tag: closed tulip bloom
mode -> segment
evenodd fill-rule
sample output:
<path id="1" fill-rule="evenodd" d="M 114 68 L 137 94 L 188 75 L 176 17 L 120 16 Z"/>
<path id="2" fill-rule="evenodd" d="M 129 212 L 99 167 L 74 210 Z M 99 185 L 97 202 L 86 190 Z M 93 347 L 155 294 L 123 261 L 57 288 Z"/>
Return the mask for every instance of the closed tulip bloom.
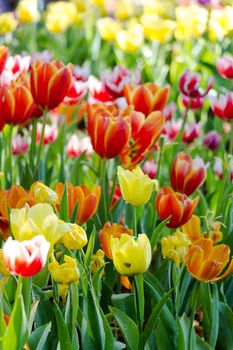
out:
<path id="1" fill-rule="evenodd" d="M 123 197 L 126 202 L 132 205 L 137 206 L 143 205 L 147 203 L 150 199 L 155 181 L 151 180 L 148 175 L 144 174 L 142 170 L 138 167 L 137 167 L 131 171 L 123 169 L 121 166 L 118 166 L 117 173 L 121 192 Z"/>
<path id="2" fill-rule="evenodd" d="M 120 225 L 115 223 L 111 224 L 108 220 L 108 222 L 106 222 L 102 230 L 100 230 L 99 234 L 100 242 L 106 256 L 110 259 L 112 259 L 111 242 L 111 237 L 116 238 L 120 238 L 122 234 L 127 234 L 131 236 L 133 235 L 133 231 L 122 225 Z"/>
<path id="3" fill-rule="evenodd" d="M 0 76 L 3 71 L 7 60 L 8 54 L 8 48 L 6 46 L 2 45 L 1 47 L 0 45 Z"/>
<path id="4" fill-rule="evenodd" d="M 200 136 L 202 125 L 202 123 L 201 122 L 195 123 L 197 122 L 193 122 L 191 123 L 187 123 L 185 126 L 184 132 L 182 137 L 182 141 L 186 143 L 191 143 Z"/>
<path id="5" fill-rule="evenodd" d="M 187 269 L 190 274 L 196 279 L 200 281 L 211 282 L 217 282 L 225 278 L 230 275 L 233 270 L 233 260 L 230 256 L 230 246 L 223 244 L 213 246 L 213 240 L 209 239 L 202 238 L 192 245 L 188 252 L 186 257 L 187 263 Z M 229 262 L 231 259 L 230 263 L 224 273 L 222 272 L 225 268 Z"/>
<path id="6" fill-rule="evenodd" d="M 227 121 L 231 121 L 233 118 L 233 92 L 228 92 L 225 94 L 219 94 L 221 95 L 217 98 L 213 98 L 211 101 L 211 107 L 215 115 L 220 118 Z"/>
<path id="7" fill-rule="evenodd" d="M 188 236 L 192 243 L 200 239 L 201 237 L 201 226 L 200 219 L 198 216 L 194 215 L 192 215 L 188 222 L 185 223 L 182 227 L 182 231 Z"/>
<path id="8" fill-rule="evenodd" d="M 94 274 L 100 270 L 101 269 L 102 269 L 100 275 L 102 277 L 104 273 L 104 268 L 106 263 L 104 259 L 104 257 L 105 255 L 103 250 L 99 249 L 98 250 L 95 254 L 93 254 L 91 258 L 90 269 L 91 273 Z"/>
<path id="9" fill-rule="evenodd" d="M 205 180 L 206 176 L 206 171 L 205 167 L 200 166 L 200 167 L 195 166 L 191 157 L 183 152 L 179 152 L 175 158 L 172 166 L 171 173 L 171 184 L 173 189 L 178 192 L 183 193 L 189 196 L 199 187 L 202 185 Z"/>
<path id="10" fill-rule="evenodd" d="M 159 191 L 156 198 L 156 205 L 157 211 L 161 220 L 166 220 L 169 216 L 170 218 L 169 222 L 167 223 L 167 227 L 174 228 L 179 227 L 183 225 L 189 220 L 193 213 L 198 203 L 199 197 L 197 197 L 193 200 L 189 199 L 187 195 L 179 193 L 174 191 L 169 186 L 163 186 Z"/>
<path id="11" fill-rule="evenodd" d="M 124 94 L 127 101 L 129 105 L 133 105 L 135 110 L 143 113 L 147 116 L 154 111 L 162 111 L 165 106 L 168 100 L 170 90 L 169 86 L 161 88 L 157 85 L 153 83 L 148 83 L 141 85 L 135 85 L 131 83 L 124 86 Z"/>
<path id="12" fill-rule="evenodd" d="M 72 79 L 71 70 L 71 66 L 66 66 L 60 61 L 54 61 L 47 63 L 39 60 L 32 62 L 31 69 L 31 74 L 30 79 L 32 96 L 36 104 L 43 109 L 53 109 L 57 107 L 64 99 L 70 87 Z"/>
<path id="13" fill-rule="evenodd" d="M 221 57 L 219 57 L 217 61 L 217 65 L 216 67 L 219 74 L 223 77 L 227 79 L 233 79 L 233 56 L 226 54 Z"/>
<path id="14" fill-rule="evenodd" d="M 129 236 L 128 234 L 122 234 L 120 238 L 111 238 L 111 245 L 113 260 L 114 265 L 117 271 L 122 275 L 129 276 L 141 274 L 145 272 L 149 267 L 151 260 L 151 249 L 150 242 L 148 238 L 145 234 L 139 234 L 137 238 Z"/>
<path id="15" fill-rule="evenodd" d="M 205 135 L 205 136 L 203 140 L 203 144 L 209 149 L 213 151 L 215 151 L 219 147 L 221 139 L 220 140 L 220 136 L 218 132 L 214 130 L 210 131 Z"/>
<path id="16" fill-rule="evenodd" d="M 46 203 L 39 203 L 30 208 L 14 209 L 11 210 L 10 217 L 11 228 L 14 238 L 20 241 L 33 238 L 33 237 L 41 234 L 50 242 L 51 247 L 56 243 L 67 233 L 71 231 L 71 226 L 59 219 L 54 213 L 52 206 Z"/>
<path id="17" fill-rule="evenodd" d="M 122 27 L 120 22 L 116 20 L 111 17 L 104 17 L 97 20 L 97 28 L 99 32 L 102 39 L 108 41 L 112 41 L 115 39 L 116 35 L 116 33 L 120 31 Z"/>
<path id="18" fill-rule="evenodd" d="M 16 13 L 17 17 L 21 23 L 32 23 L 37 22 L 40 18 L 40 14 L 38 10 L 38 1 L 36 0 L 20 0 L 20 1 L 16 9 Z"/>
<path id="19" fill-rule="evenodd" d="M 71 231 L 63 236 L 62 238 L 62 242 L 65 246 L 66 248 L 70 249 L 74 249 L 79 250 L 83 248 L 87 243 L 88 242 L 86 233 L 84 229 L 80 226 L 76 224 L 70 224 L 71 228 Z"/>
<path id="20" fill-rule="evenodd" d="M 34 275 L 38 273 L 45 265 L 50 245 L 42 235 L 38 235 L 30 240 L 26 240 L 21 242 L 14 240 L 10 237 L 6 242 L 3 247 L 3 256 L 4 262 L 9 271 L 14 274 L 24 277 L 29 277 Z"/>
<path id="21" fill-rule="evenodd" d="M 29 195 L 30 193 L 35 199 L 37 203 L 45 203 L 56 204 L 59 202 L 58 198 L 57 193 L 47 186 L 41 182 L 40 181 L 36 181 L 38 182 L 33 183 L 30 189 Z"/>
<path id="22" fill-rule="evenodd" d="M 16 20 L 13 12 L 3 12 L 5 13 L 0 13 L 0 35 L 4 35 L 15 30 L 16 29 L 18 25 L 18 21 Z"/>
<path id="23" fill-rule="evenodd" d="M 48 269 L 54 281 L 61 284 L 64 284 L 68 285 L 72 283 L 75 283 L 79 281 L 80 274 L 77 265 L 77 261 L 73 258 L 69 256 L 65 255 L 64 258 L 64 263 L 60 264 L 53 258 L 51 263 L 48 264 Z"/>
<path id="24" fill-rule="evenodd" d="M 101 158 L 114 158 L 120 154 L 127 143 L 129 139 L 130 135 L 130 125 L 127 119 L 127 115 L 125 116 L 116 110 L 112 111 L 108 108 L 104 106 L 98 105 L 93 105 L 89 107 L 88 116 L 88 132 L 91 139 L 92 144 L 95 151 Z M 129 109 L 129 113 L 131 112 Z"/>
<path id="25" fill-rule="evenodd" d="M 19 134 L 16 135 L 16 136 L 12 138 L 12 151 L 13 155 L 21 155 L 27 152 L 28 147 L 28 143 L 27 138 L 22 136 Z"/>
<path id="26" fill-rule="evenodd" d="M 90 189 L 85 185 L 74 186 L 69 182 L 67 183 L 68 201 L 68 206 L 69 218 L 70 218 L 75 207 L 78 202 L 78 209 L 76 218 L 76 222 L 80 225 L 87 221 L 96 213 L 98 206 L 100 198 L 101 190 L 99 185 L 95 185 Z M 55 188 L 55 190 L 58 195 L 59 200 L 61 201 L 63 195 L 64 189 L 64 184 L 58 183 Z"/>
<path id="27" fill-rule="evenodd" d="M 162 256 L 166 258 L 174 261 L 177 267 L 182 263 L 184 262 L 184 258 L 187 253 L 189 245 L 191 243 L 187 236 L 183 233 L 178 231 L 172 235 L 165 237 L 163 237 L 161 241 L 162 249 Z"/>

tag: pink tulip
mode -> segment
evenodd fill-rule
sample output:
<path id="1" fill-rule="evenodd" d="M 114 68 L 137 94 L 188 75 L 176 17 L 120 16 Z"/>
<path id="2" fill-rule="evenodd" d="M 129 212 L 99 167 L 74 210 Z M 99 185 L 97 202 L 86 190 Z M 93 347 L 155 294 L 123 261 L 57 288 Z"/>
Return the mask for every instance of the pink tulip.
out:
<path id="1" fill-rule="evenodd" d="M 93 149 L 89 136 L 79 137 L 79 136 L 75 134 L 73 135 L 72 135 L 67 145 L 66 149 L 68 157 L 75 158 L 79 157 L 83 152 L 86 152 L 86 156 L 90 156 L 93 152 Z"/>
<path id="2" fill-rule="evenodd" d="M 57 139 L 57 133 L 58 135 L 57 126 L 55 125 L 50 125 L 46 124 L 45 129 L 43 144 L 49 144 L 53 142 Z M 40 141 L 42 130 L 42 123 L 38 123 L 37 128 L 36 142 L 39 143 Z"/>
<path id="3" fill-rule="evenodd" d="M 233 56 L 229 55 L 226 54 L 219 58 L 218 58 L 217 62 L 217 66 L 216 67 L 219 74 L 223 77 L 227 79 L 233 79 Z"/>
<path id="4" fill-rule="evenodd" d="M 17 134 L 12 140 L 12 151 L 14 155 L 20 155 L 27 152 L 28 147 L 27 137 L 23 137 L 19 134 Z"/>
<path id="5" fill-rule="evenodd" d="M 7 268 L 11 273 L 24 277 L 29 277 L 34 275 L 38 273 L 45 265 L 50 245 L 44 237 L 43 235 L 38 235 L 30 240 L 20 242 L 16 240 L 12 240 L 12 237 L 8 238 L 6 242 L 3 247 L 3 256 L 4 262 Z"/>
<path id="6" fill-rule="evenodd" d="M 217 98 L 212 98 L 211 104 L 211 108 L 212 108 L 214 114 L 220 118 L 225 120 L 230 121 L 233 119 L 233 92 L 229 92 L 225 94 L 219 94 L 221 95 Z"/>

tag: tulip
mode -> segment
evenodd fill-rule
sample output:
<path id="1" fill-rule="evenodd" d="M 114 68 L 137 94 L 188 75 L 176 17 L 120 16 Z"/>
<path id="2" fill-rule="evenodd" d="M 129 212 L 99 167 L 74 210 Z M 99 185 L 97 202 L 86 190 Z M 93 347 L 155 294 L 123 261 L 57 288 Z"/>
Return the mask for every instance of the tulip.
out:
<path id="1" fill-rule="evenodd" d="M 200 136 L 201 128 L 202 128 L 202 124 L 201 122 L 195 123 L 197 122 L 191 122 L 193 123 L 188 123 L 185 125 L 184 132 L 182 137 L 182 141 L 187 143 L 191 143 L 197 138 Z"/>
<path id="2" fill-rule="evenodd" d="M 91 139 L 92 144 L 95 151 L 101 158 L 114 158 L 120 154 L 127 143 L 129 139 L 130 135 L 130 126 L 127 117 L 122 116 L 118 111 L 117 114 L 112 113 L 111 111 L 103 106 L 99 105 L 93 105 L 89 107 L 88 116 L 88 132 Z M 132 112 L 129 109 L 128 113 Z"/>
<path id="3" fill-rule="evenodd" d="M 115 39 L 117 31 L 121 30 L 121 26 L 120 22 L 116 20 L 111 17 L 104 17 L 97 20 L 97 28 L 99 32 L 102 39 L 108 41 L 112 41 Z"/>
<path id="4" fill-rule="evenodd" d="M 211 77 L 209 80 L 208 85 L 205 91 L 201 93 L 200 86 L 199 87 L 201 78 L 199 74 L 190 72 L 190 70 L 186 69 L 182 74 L 179 80 L 179 87 L 183 95 L 190 98 L 191 100 L 194 99 L 198 99 L 203 97 L 206 96 L 213 85 L 213 80 Z"/>
<path id="5" fill-rule="evenodd" d="M 182 94 L 181 95 L 181 100 L 184 106 L 189 109 L 193 110 L 197 110 L 201 108 L 203 106 L 204 102 L 204 97 L 191 98 L 186 96 Z"/>
<path id="6" fill-rule="evenodd" d="M 100 198 L 101 191 L 100 186 L 94 185 L 92 189 L 90 189 L 85 185 L 74 186 L 69 182 L 67 183 L 68 203 L 68 208 L 69 218 L 70 218 L 74 209 L 76 204 L 78 203 L 78 209 L 76 218 L 76 222 L 80 225 L 87 221 L 96 213 L 98 206 Z M 64 186 L 62 183 L 58 183 L 55 188 L 55 191 L 58 195 L 59 200 L 61 201 L 63 194 L 64 190 Z"/>
<path id="7" fill-rule="evenodd" d="M 232 18 L 233 14 L 233 10 L 232 6 L 222 6 L 222 7 L 214 9 L 211 10 L 209 20 L 209 26 L 208 30 L 210 39 L 214 41 L 218 40 L 219 42 L 223 40 L 226 35 L 230 34 L 233 29 Z"/>
<path id="8" fill-rule="evenodd" d="M 122 65 L 119 65 L 115 66 L 112 72 L 105 72 L 101 75 L 101 79 L 105 86 L 107 91 L 115 98 L 118 98 L 124 96 L 124 86 L 129 83 L 133 81 L 132 76 L 128 70 L 123 66 Z M 141 83 L 140 82 L 141 78 L 141 74 L 140 71 L 136 71 L 135 84 Z"/>
<path id="9" fill-rule="evenodd" d="M 162 110 L 162 114 L 164 115 L 166 121 L 168 121 L 173 120 L 176 114 L 177 108 L 177 107 L 176 103 L 172 102 L 171 102 Z"/>
<path id="10" fill-rule="evenodd" d="M 87 83 L 86 83 L 82 81 L 76 81 L 74 77 L 72 79 L 71 85 L 63 101 L 63 103 L 70 105 L 79 103 L 86 94 L 87 90 Z"/>
<path id="11" fill-rule="evenodd" d="M 24 277 L 29 277 L 34 275 L 38 273 L 45 265 L 50 245 L 42 235 L 38 235 L 30 240 L 25 240 L 21 242 L 14 240 L 10 237 L 6 242 L 3 247 L 3 256 L 4 262 L 9 271 L 14 274 Z"/>
<path id="12" fill-rule="evenodd" d="M 230 275 L 233 270 L 233 259 L 231 259 L 230 263 L 227 268 L 223 274 L 221 274 L 224 269 L 227 265 L 230 259 L 230 249 L 228 245 L 222 244 L 213 246 L 213 240 L 209 239 L 202 238 L 193 244 L 189 250 L 186 257 L 187 263 L 186 267 L 189 273 L 196 279 L 200 281 L 211 282 L 216 282 L 221 280 L 225 278 Z"/>
<path id="13" fill-rule="evenodd" d="M 46 9 L 45 25 L 48 31 L 54 33 L 62 33 L 65 31 L 74 24 L 76 18 L 77 12 L 77 10 L 75 4 L 70 2 L 62 1 L 59 1 L 55 2 L 49 3 Z"/>
<path id="14" fill-rule="evenodd" d="M 120 29 L 115 35 L 115 41 L 117 46 L 122 50 L 128 52 L 134 52 L 138 50 L 142 45 L 144 41 L 144 30 L 142 25 L 132 19 L 132 20 L 127 23 L 125 29 Z"/>
<path id="15" fill-rule="evenodd" d="M 92 254 L 90 268 L 91 273 L 95 274 L 96 273 L 101 269 L 102 269 L 100 275 L 103 276 L 104 272 L 104 268 L 106 263 L 105 262 L 104 258 L 104 254 L 103 250 L 99 249 L 98 250 L 93 256 Z"/>
<path id="16" fill-rule="evenodd" d="M 207 148 L 213 151 L 217 150 L 220 144 L 220 140 L 221 142 L 220 136 L 217 131 L 213 130 L 207 133 L 204 138 L 203 143 Z"/>
<path id="17" fill-rule="evenodd" d="M 18 21 L 16 20 L 14 15 L 13 12 L 3 12 L 5 13 L 0 13 L 0 35 L 4 35 L 15 30 L 16 29 L 18 25 Z"/>
<path id="18" fill-rule="evenodd" d="M 217 158 L 216 160 L 215 158 L 215 161 L 213 169 L 218 178 L 221 179 L 223 178 L 223 164 L 222 159 Z"/>
<path id="19" fill-rule="evenodd" d="M 165 43 L 171 38 L 175 28 L 176 28 L 176 23 L 173 21 L 166 19 L 164 19 L 159 16 L 155 14 L 150 14 L 146 15 L 146 14 L 141 17 L 141 21 L 145 31 L 145 37 L 149 40 L 154 40 L 162 44 Z"/>
<path id="20" fill-rule="evenodd" d="M 125 201 L 130 204 L 136 206 L 145 205 L 150 199 L 155 181 L 151 180 L 148 175 L 144 174 L 141 169 L 137 167 L 131 171 L 129 170 L 125 170 L 120 166 L 118 166 L 117 171 L 118 178 L 122 195 Z"/>
<path id="21" fill-rule="evenodd" d="M 127 101 L 129 105 L 133 105 L 135 110 L 143 113 L 147 116 L 154 111 L 162 111 L 165 106 L 168 100 L 170 90 L 169 86 L 161 88 L 157 85 L 152 83 L 148 83 L 141 85 L 135 85 L 131 83 L 124 86 L 124 94 Z"/>
<path id="22" fill-rule="evenodd" d="M 220 118 L 227 121 L 231 121 L 233 118 L 233 92 L 229 92 L 225 94 L 220 94 L 219 98 L 213 98 L 211 102 L 211 107 L 215 115 Z"/>
<path id="23" fill-rule="evenodd" d="M 152 179 L 154 179 L 157 173 L 157 171 L 158 165 L 153 161 L 155 160 L 149 160 L 151 161 L 146 161 L 143 166 L 142 169 L 142 171 L 146 174 Z"/>
<path id="24" fill-rule="evenodd" d="M 3 71 L 7 60 L 8 54 L 8 49 L 7 47 L 2 45 L 1 47 L 0 45 L 0 75 L 1 75 Z"/>
<path id="25" fill-rule="evenodd" d="M 68 285 L 73 283 L 77 283 L 79 280 L 80 274 L 77 265 L 77 260 L 69 256 L 65 255 L 64 258 L 64 263 L 60 264 L 53 258 L 51 263 L 48 264 L 48 269 L 51 274 L 53 280 L 58 283 Z"/>
<path id="26" fill-rule="evenodd" d="M 199 187 L 200 187 L 205 180 L 206 175 L 206 171 L 204 167 L 195 167 L 192 158 L 187 154 L 180 152 L 176 156 L 172 166 L 171 173 L 171 184 L 174 190 L 185 194 L 189 196 Z"/>
<path id="27" fill-rule="evenodd" d="M 131 236 L 133 235 L 133 231 L 122 225 L 119 225 L 115 223 L 111 224 L 108 220 L 108 222 L 106 222 L 102 230 L 100 230 L 99 234 L 100 242 L 106 256 L 110 259 L 112 259 L 111 242 L 111 237 L 118 238 L 120 238 L 122 234 L 127 234 Z"/>
<path id="28" fill-rule="evenodd" d="M 216 67 L 219 74 L 223 77 L 227 79 L 233 79 L 233 56 L 226 54 L 219 58 L 218 57 L 217 63 L 217 67 Z"/>
<path id="29" fill-rule="evenodd" d="M 163 237 L 161 241 L 162 249 L 162 253 L 163 257 L 170 259 L 174 261 L 177 267 L 182 263 L 184 262 L 184 258 L 187 253 L 188 249 L 188 247 L 191 243 L 187 236 L 183 233 L 178 231 L 172 235 L 165 237 Z"/>
<path id="30" fill-rule="evenodd" d="M 66 150 L 68 157 L 73 158 L 78 158 L 84 151 L 86 157 L 90 156 L 93 152 L 93 148 L 89 136 L 87 136 L 79 137 L 78 135 L 74 134 L 70 137 L 70 138 L 67 144 L 66 149 Z"/>
<path id="31" fill-rule="evenodd" d="M 154 146 L 160 135 L 163 129 L 165 119 L 160 111 L 153 112 L 149 115 L 146 118 L 142 113 L 134 111 L 130 115 L 129 119 L 131 127 L 131 136 L 127 144 L 120 155 L 121 162 L 125 167 L 129 168 L 133 168 L 142 161 L 149 152 Z"/>
<path id="32" fill-rule="evenodd" d="M 14 55 L 16 56 L 10 56 L 7 60 L 5 67 L 6 70 L 12 72 L 15 80 L 22 74 L 20 73 L 27 73 L 29 70 L 30 65 L 31 61 L 31 56 L 28 55 L 24 56 L 18 55 Z M 30 88 L 30 84 L 29 83 L 28 88 Z"/>
<path id="33" fill-rule="evenodd" d="M 53 109 L 57 107 L 63 100 L 67 93 L 70 87 L 72 78 L 70 66 L 66 66 L 60 61 L 54 61 L 47 63 L 38 60 L 33 62 L 31 66 L 31 74 L 30 78 L 31 88 L 32 95 L 35 103 L 43 109 Z"/>
<path id="34" fill-rule="evenodd" d="M 45 203 L 56 204 L 59 202 L 57 194 L 51 189 L 49 187 L 45 185 L 41 182 L 38 181 L 34 183 L 31 186 L 29 193 L 35 200 L 38 203 Z"/>
<path id="35" fill-rule="evenodd" d="M 148 237 L 144 234 L 139 234 L 137 239 L 127 234 L 122 234 L 120 238 L 111 238 L 111 245 L 113 260 L 114 265 L 117 271 L 122 275 L 129 276 L 141 274 L 145 272 L 149 267 L 151 260 L 151 248 L 150 243 Z"/>
<path id="36" fill-rule="evenodd" d="M 44 145 L 53 143 L 57 138 L 58 132 L 57 126 L 54 124 L 55 125 L 50 125 L 46 124 L 45 126 L 43 142 Z M 38 123 L 37 126 L 36 143 L 40 144 L 40 138 L 41 140 L 43 126 L 42 123 Z"/>
<path id="37" fill-rule="evenodd" d="M 20 0 L 20 1 L 16 9 L 16 13 L 17 17 L 21 23 L 33 23 L 39 21 L 40 17 L 40 14 L 38 10 L 38 1 L 36 0 Z"/>
<path id="38" fill-rule="evenodd" d="M 82 227 L 76 224 L 70 224 L 71 226 L 71 231 L 63 236 L 62 238 L 62 242 L 65 246 L 66 248 L 70 249 L 74 249 L 79 250 L 83 248 L 87 243 L 87 237 L 86 233 Z"/>
<path id="39" fill-rule="evenodd" d="M 46 203 L 39 203 L 30 208 L 26 207 L 19 209 L 12 209 L 10 214 L 10 218 L 11 228 L 13 235 L 18 241 L 22 241 L 26 239 L 31 239 L 35 236 L 39 235 L 43 235 L 50 243 L 52 248 L 55 243 L 56 243 L 67 233 L 71 231 L 71 226 L 59 219 L 54 213 L 52 206 Z"/>
<path id="40" fill-rule="evenodd" d="M 103 81 L 101 81 L 97 79 L 93 76 L 90 76 L 88 80 L 89 94 L 88 103 L 91 104 L 96 104 L 105 103 L 112 104 L 115 102 L 115 98 L 109 93 Z"/>
<path id="41" fill-rule="evenodd" d="M 25 137 L 23 137 L 19 134 L 16 135 L 16 136 L 12 138 L 12 151 L 13 155 L 21 155 L 27 152 L 28 146 L 27 138 Z"/>
<path id="42" fill-rule="evenodd" d="M 198 203 L 199 197 L 197 197 L 193 200 L 189 199 L 185 194 L 181 194 L 172 190 L 173 189 L 167 186 L 163 186 L 159 191 L 156 198 L 156 206 L 159 216 L 162 221 L 170 217 L 169 221 L 166 227 L 175 228 L 179 227 L 183 225 L 189 220 L 193 213 Z"/>
<path id="43" fill-rule="evenodd" d="M 162 135 L 164 135 L 167 141 L 168 142 L 174 140 L 177 136 L 181 128 L 182 124 L 182 120 L 180 119 L 176 120 L 167 121 L 165 122 L 164 127 L 162 131 Z"/>

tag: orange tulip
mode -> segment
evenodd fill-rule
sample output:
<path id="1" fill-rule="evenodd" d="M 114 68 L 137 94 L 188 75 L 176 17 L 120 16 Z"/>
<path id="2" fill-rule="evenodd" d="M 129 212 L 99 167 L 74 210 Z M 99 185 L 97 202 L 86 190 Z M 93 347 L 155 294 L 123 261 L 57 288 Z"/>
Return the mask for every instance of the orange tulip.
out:
<path id="1" fill-rule="evenodd" d="M 120 156 L 122 164 L 127 168 L 132 168 L 141 162 L 152 148 L 159 137 L 162 131 L 165 121 L 164 117 L 160 111 L 153 112 L 146 117 L 142 113 L 134 111 L 130 116 L 131 132 L 131 136 L 127 144 L 121 153 Z"/>
<path id="2" fill-rule="evenodd" d="M 76 218 L 76 222 L 80 225 L 87 221 L 96 213 L 98 206 L 100 198 L 101 191 L 100 186 L 94 185 L 92 189 L 89 189 L 86 185 L 74 186 L 69 182 L 67 183 L 68 201 L 68 206 L 69 218 L 70 218 L 75 207 L 76 203 L 78 203 L 78 210 Z M 64 184 L 58 183 L 55 188 L 55 192 L 56 192 L 60 201 L 61 201 L 64 189 Z M 58 208 L 59 210 L 59 205 Z"/>
<path id="3" fill-rule="evenodd" d="M 55 61 L 47 63 L 39 60 L 33 62 L 31 66 L 31 74 L 30 78 L 31 88 L 32 95 L 35 103 L 43 109 L 54 109 L 62 102 L 66 95 L 70 87 L 72 78 L 70 65 L 66 66 L 60 61 Z"/>
<path id="4" fill-rule="evenodd" d="M 179 192 L 184 193 L 189 196 L 205 181 L 206 175 L 206 171 L 204 167 L 195 167 L 192 158 L 187 154 L 181 152 L 177 154 L 172 166 L 171 173 L 171 184 L 174 190 Z"/>
<path id="5" fill-rule="evenodd" d="M 173 189 L 167 186 L 163 186 L 159 191 L 156 198 L 156 206 L 160 219 L 164 220 L 170 216 L 171 216 L 167 226 L 171 228 L 176 228 L 181 226 L 185 224 L 189 220 L 193 213 L 198 203 L 199 197 L 197 197 L 193 200 L 189 199 L 185 194 L 181 194 L 172 190 Z"/>
<path id="6" fill-rule="evenodd" d="M 202 238 L 191 246 L 188 252 L 186 257 L 187 263 L 187 269 L 190 274 L 195 278 L 200 281 L 211 282 L 209 281 L 215 282 L 219 281 L 227 277 L 233 270 L 233 259 L 231 259 L 230 263 L 226 271 L 222 275 L 221 273 L 228 263 L 230 259 L 230 249 L 228 245 L 222 244 L 213 246 L 213 241 L 210 239 Z"/>
<path id="7" fill-rule="evenodd" d="M 1 189 L 0 192 L 0 232 L 4 239 L 8 238 L 10 233 L 9 223 L 8 212 L 8 206 L 12 209 L 19 208 L 17 209 L 23 208 L 26 203 L 30 206 L 37 204 L 35 200 L 24 188 L 20 186 L 15 184 L 8 190 Z"/>
<path id="8" fill-rule="evenodd" d="M 3 71 L 7 60 L 8 54 L 8 49 L 7 47 L 2 45 L 1 47 L 0 45 L 0 76 L 2 72 Z"/>
<path id="9" fill-rule="evenodd" d="M 104 105 L 90 105 L 88 109 L 88 132 L 90 136 L 93 147 L 96 153 L 102 158 L 114 158 L 120 154 L 126 145 L 129 139 L 131 130 L 127 114 L 131 114 L 131 109 L 127 109 L 124 113 L 120 113 L 116 108 L 112 107 L 107 107 Z"/>
<path id="10" fill-rule="evenodd" d="M 170 91 L 170 87 L 168 86 L 161 88 L 157 85 L 153 83 L 148 83 L 141 85 L 135 85 L 131 83 L 124 86 L 124 94 L 127 101 L 129 105 L 134 105 L 134 109 L 145 114 L 145 116 L 149 115 L 152 111 L 162 111 L 165 106 L 168 100 L 169 95 Z"/>
<path id="11" fill-rule="evenodd" d="M 127 234 L 131 236 L 133 235 L 133 231 L 122 225 L 119 225 L 115 223 L 111 224 L 108 220 L 108 222 L 106 222 L 102 230 L 100 230 L 99 235 L 100 240 L 102 248 L 103 249 L 106 256 L 110 259 L 112 259 L 111 242 L 111 237 L 118 238 L 124 233 L 125 234 Z"/>

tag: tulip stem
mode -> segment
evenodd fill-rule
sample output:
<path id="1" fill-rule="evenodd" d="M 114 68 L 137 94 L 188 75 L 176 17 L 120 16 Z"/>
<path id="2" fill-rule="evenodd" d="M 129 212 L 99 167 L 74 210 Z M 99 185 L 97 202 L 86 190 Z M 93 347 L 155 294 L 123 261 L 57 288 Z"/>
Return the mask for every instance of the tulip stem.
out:
<path id="1" fill-rule="evenodd" d="M 106 163 L 105 159 L 100 159 L 100 172 L 101 190 L 101 196 L 103 212 L 103 217 L 104 223 L 107 222 L 108 214 L 108 210 L 106 194 L 106 185 L 105 181 L 106 173 Z"/>
<path id="2" fill-rule="evenodd" d="M 34 160 L 35 152 L 36 142 L 37 126 L 37 120 L 35 117 L 32 124 L 32 136 L 31 140 L 30 157 L 30 168 L 32 172 L 32 175 L 34 172 Z"/>
<path id="3" fill-rule="evenodd" d="M 134 206 L 132 206 L 132 213 L 133 229 L 134 235 L 137 236 L 137 208 Z"/>
<path id="4" fill-rule="evenodd" d="M 195 316 L 197 304 L 199 288 L 200 284 L 201 283 L 197 282 L 196 287 L 194 290 L 193 295 L 193 297 L 191 305 L 191 315 L 189 327 L 188 338 L 188 350 L 192 350 L 192 337 L 193 323 Z"/>
<path id="5" fill-rule="evenodd" d="M 31 299 L 31 295 L 32 281 L 32 277 L 28 277 L 23 279 L 22 292 L 24 301 L 25 309 L 27 317 L 28 319 L 29 317 L 30 311 Z"/>
<path id="6" fill-rule="evenodd" d="M 144 316 L 143 317 L 144 311 L 144 298 L 143 279 L 143 275 L 137 275 L 139 276 L 134 276 L 134 288 L 135 304 L 137 317 L 138 321 L 138 326 L 140 332 L 142 329 L 143 324 L 143 320 Z"/>
<path id="7" fill-rule="evenodd" d="M 229 152 L 231 156 L 233 153 L 233 121 L 231 124 L 230 140 Z"/>
<path id="8" fill-rule="evenodd" d="M 9 147 L 8 152 L 9 150 L 9 160 L 10 176 L 10 186 L 12 185 L 13 181 L 13 175 L 12 158 L 12 141 L 13 129 L 13 125 L 10 125 L 9 141 L 8 145 Z"/>
<path id="9" fill-rule="evenodd" d="M 35 170 L 37 171 L 39 167 L 41 158 L 42 149 L 44 137 L 46 122 L 46 118 L 47 112 L 48 111 L 44 110 L 43 115 L 43 122 L 41 135 L 40 140 L 38 153 L 37 158 L 36 164 L 36 168 Z"/>

